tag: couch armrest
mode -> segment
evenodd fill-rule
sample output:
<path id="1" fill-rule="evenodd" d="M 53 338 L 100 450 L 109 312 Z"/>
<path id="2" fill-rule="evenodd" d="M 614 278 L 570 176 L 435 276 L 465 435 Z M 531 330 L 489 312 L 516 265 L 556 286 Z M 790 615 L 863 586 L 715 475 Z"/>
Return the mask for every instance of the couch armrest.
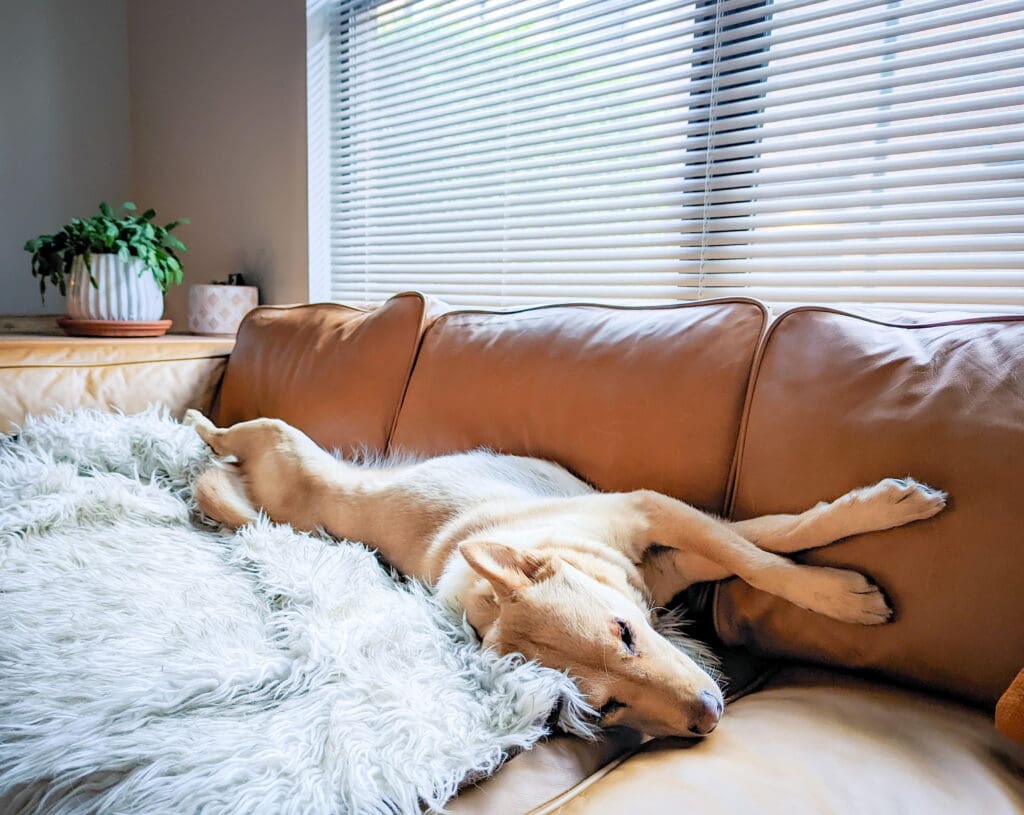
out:
<path id="1" fill-rule="evenodd" d="M 136 412 L 151 404 L 164 405 L 178 418 L 190 406 L 208 412 L 233 344 L 234 339 L 181 336 L 150 338 L 71 338 L 44 336 L 0 335 L 0 432 L 12 432 L 29 413 L 40 415 L 62 409 L 90 408 Z"/>

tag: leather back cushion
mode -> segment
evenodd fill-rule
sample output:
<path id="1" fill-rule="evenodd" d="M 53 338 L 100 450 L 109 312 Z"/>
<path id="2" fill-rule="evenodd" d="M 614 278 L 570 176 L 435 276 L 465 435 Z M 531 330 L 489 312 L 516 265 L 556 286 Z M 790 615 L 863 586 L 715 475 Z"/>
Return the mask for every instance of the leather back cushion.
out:
<path id="1" fill-rule="evenodd" d="M 438 306 L 418 294 L 400 294 L 371 311 L 334 304 L 257 308 L 244 319 L 224 378 L 216 420 L 222 426 L 258 417 L 278 417 L 303 430 L 322 446 L 348 453 L 361 449 L 384 452 L 423 331 Z"/>
<path id="2" fill-rule="evenodd" d="M 451 312 L 438 319 L 426 333 L 392 441 L 392 447 L 427 456 L 485 446 L 502 452 L 543 457 L 559 462 L 605 491 L 647 487 L 680 497 L 710 510 L 722 510 L 753 357 L 767 318 L 762 305 L 743 299 L 682 306 L 631 308 L 578 305 L 540 307 L 509 313 Z"/>
<path id="3" fill-rule="evenodd" d="M 767 653 L 867 669 L 953 692 L 992 705 L 1024 663 L 1024 551 L 1020 495 L 1024 477 L 1024 320 L 1009 318 L 908 326 L 881 323 L 825 309 L 801 309 L 784 314 L 769 331 L 757 371 L 739 457 L 732 515 L 738 519 L 779 512 L 797 512 L 888 476 L 912 476 L 950 493 L 948 508 L 935 518 L 890 531 L 861 536 L 800 556 L 804 562 L 852 567 L 871 575 L 891 596 L 899 616 L 891 625 L 866 628 L 830 621 L 734 581 L 719 587 L 714 618 L 722 639 Z"/>

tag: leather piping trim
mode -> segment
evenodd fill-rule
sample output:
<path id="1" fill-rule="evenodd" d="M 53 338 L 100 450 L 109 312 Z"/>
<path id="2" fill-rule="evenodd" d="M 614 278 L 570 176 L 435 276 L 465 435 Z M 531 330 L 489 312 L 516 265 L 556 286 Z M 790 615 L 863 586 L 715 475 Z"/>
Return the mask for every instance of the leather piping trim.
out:
<path id="1" fill-rule="evenodd" d="M 767 308 L 764 303 L 754 298 L 740 297 L 724 297 L 690 302 L 635 306 L 572 301 L 551 303 L 506 310 L 490 309 L 459 309 L 446 312 L 433 321 L 432 325 L 440 323 L 448 318 L 466 315 L 480 315 L 500 317 L 558 308 L 577 307 L 615 311 L 655 311 L 685 309 L 711 305 L 718 305 L 730 303 L 742 303 L 755 305 L 767 314 Z"/>
<path id="2" fill-rule="evenodd" d="M 771 313 L 764 303 L 754 298 L 738 297 L 727 297 L 683 303 L 674 303 L 645 306 L 631 306 L 577 302 L 553 303 L 507 310 L 467 309 L 448 311 L 435 318 L 421 334 L 415 355 L 416 360 L 431 331 L 448 319 L 465 315 L 510 316 L 557 308 L 580 307 L 612 311 L 653 311 L 678 310 L 713 305 L 736 304 L 747 304 L 755 306 L 761 312 L 762 320 L 758 341 L 760 346 Z M 410 370 L 402 398 L 388 437 L 387 448 L 391 452 L 391 441 L 398 428 L 407 395 L 415 370 L 414 365 Z M 727 481 L 725 499 L 728 500 L 729 481 Z M 752 379 L 747 384 L 748 397 Z M 734 463 L 738 445 L 734 450 L 733 461 Z"/>
<path id="3" fill-rule="evenodd" d="M 420 317 L 415 340 L 406 365 L 403 387 L 390 422 L 385 440 L 384 449 L 385 454 L 391 454 L 391 441 L 396 430 L 409 388 L 425 335 L 441 317 L 428 321 L 428 308 L 430 301 L 426 294 L 416 291 L 398 293 L 395 297 L 417 297 L 421 302 Z"/>
<path id="4" fill-rule="evenodd" d="M 741 454 L 743 433 L 751 403 L 757 369 L 772 319 L 769 307 L 761 301 L 754 300 L 762 309 L 762 321 L 754 348 L 750 358 L 748 375 L 731 460 L 721 511 L 726 518 L 730 517 L 739 460 Z"/>
<path id="5" fill-rule="evenodd" d="M 737 437 L 731 464 L 725 500 L 722 509 L 724 518 L 731 519 L 735 498 L 735 491 L 738 481 L 741 462 L 745 444 L 746 432 L 758 375 L 762 359 L 770 336 L 780 317 L 767 320 L 766 327 L 762 333 L 752 358 L 743 407 L 737 432 Z"/>
<path id="6" fill-rule="evenodd" d="M 0 365 L 0 371 L 9 371 L 55 369 L 97 369 L 184 362 L 198 362 L 206 360 L 229 360 L 230 354 L 226 352 L 220 354 L 205 356 L 196 356 L 125 361 L 119 362 L 67 364 L 34 364 Z"/>
<path id="7" fill-rule="evenodd" d="M 250 310 L 243 319 L 243 323 L 250 319 L 251 315 L 257 312 L 268 311 L 284 311 L 317 308 L 329 308 L 368 313 L 374 310 L 374 307 L 353 305 L 341 303 L 325 301 L 313 303 L 271 304 L 266 304 L 260 305 Z"/>
<path id="8" fill-rule="evenodd" d="M 258 313 L 265 312 L 286 311 L 308 309 L 328 308 L 360 313 L 371 313 L 373 308 L 330 302 L 313 303 L 288 304 L 280 305 L 260 305 L 250 310 L 243 319 L 236 334 L 236 338 L 241 334 L 242 330 L 251 319 Z"/>
<path id="9" fill-rule="evenodd" d="M 991 323 L 1008 323 L 1024 321 L 1024 315 L 1004 315 L 996 314 L 950 320 L 942 320 L 909 324 L 885 321 L 830 307 L 809 305 L 788 309 L 773 320 L 762 338 L 759 351 L 756 355 L 751 374 L 751 384 L 748 389 L 747 401 L 741 421 L 740 432 L 733 464 L 724 516 L 732 520 L 735 507 L 736 493 L 742 472 L 743 455 L 745 451 L 748 428 L 762 365 L 770 344 L 780 324 L 794 315 L 807 312 L 833 314 L 881 326 L 909 330 L 950 326 Z M 721 639 L 719 621 L 721 587 L 737 577 L 715 583 L 711 603 L 711 622 L 716 635 Z"/>
<path id="10" fill-rule="evenodd" d="M 595 784 L 638 753 L 644 745 L 641 745 L 605 765 L 578 783 L 549 800 L 528 811 L 525 815 L 547 815 L 576 797 L 590 787 Z"/>

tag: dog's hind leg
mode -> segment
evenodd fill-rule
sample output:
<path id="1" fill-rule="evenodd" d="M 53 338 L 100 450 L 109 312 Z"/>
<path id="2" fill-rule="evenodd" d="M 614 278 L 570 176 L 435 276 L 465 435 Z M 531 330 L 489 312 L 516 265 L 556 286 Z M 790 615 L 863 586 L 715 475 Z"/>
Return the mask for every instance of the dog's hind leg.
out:
<path id="1" fill-rule="evenodd" d="M 237 474 L 233 472 L 230 465 L 213 466 L 198 477 L 194 491 L 196 501 L 203 514 L 230 528 L 238 528 L 256 519 L 258 512 L 247 497 L 244 486 Z"/>
<path id="2" fill-rule="evenodd" d="M 302 435 L 280 420 L 263 418 L 246 421 L 224 428 L 219 428 L 209 419 L 197 410 L 189 409 L 184 415 L 183 424 L 192 426 L 203 441 L 219 456 L 234 456 L 241 461 L 255 454 L 261 454 L 286 434 Z"/>
<path id="3" fill-rule="evenodd" d="M 222 471 L 230 476 L 210 475 L 200 494 L 201 506 L 207 514 L 232 526 L 250 521 L 258 508 L 276 523 L 287 523 L 304 532 L 322 529 L 337 538 L 349 538 L 379 549 L 388 562 L 406 574 L 421 575 L 426 542 L 451 513 L 448 504 L 417 491 L 416 466 L 366 468 L 335 458 L 299 430 L 278 419 L 261 418 L 219 429 L 201 415 L 190 411 L 185 418 L 217 454 L 238 459 Z"/>
<path id="4" fill-rule="evenodd" d="M 824 546 L 848 536 L 888 529 L 931 517 L 942 510 L 946 502 L 946 494 L 911 479 L 895 479 L 889 478 L 869 487 L 854 490 L 829 503 L 824 502 L 805 512 L 793 515 L 770 515 L 729 523 L 730 527 L 742 537 L 771 552 L 791 553 Z"/>

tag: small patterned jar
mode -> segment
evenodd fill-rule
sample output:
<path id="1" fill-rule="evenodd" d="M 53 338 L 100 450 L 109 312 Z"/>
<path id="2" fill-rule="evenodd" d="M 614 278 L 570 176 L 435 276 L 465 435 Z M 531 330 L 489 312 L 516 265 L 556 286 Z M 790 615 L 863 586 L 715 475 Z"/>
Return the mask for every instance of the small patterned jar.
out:
<path id="1" fill-rule="evenodd" d="M 258 287 L 208 284 L 197 284 L 189 286 L 188 326 L 191 333 L 211 335 L 235 335 L 242 319 L 247 313 L 258 305 Z"/>

